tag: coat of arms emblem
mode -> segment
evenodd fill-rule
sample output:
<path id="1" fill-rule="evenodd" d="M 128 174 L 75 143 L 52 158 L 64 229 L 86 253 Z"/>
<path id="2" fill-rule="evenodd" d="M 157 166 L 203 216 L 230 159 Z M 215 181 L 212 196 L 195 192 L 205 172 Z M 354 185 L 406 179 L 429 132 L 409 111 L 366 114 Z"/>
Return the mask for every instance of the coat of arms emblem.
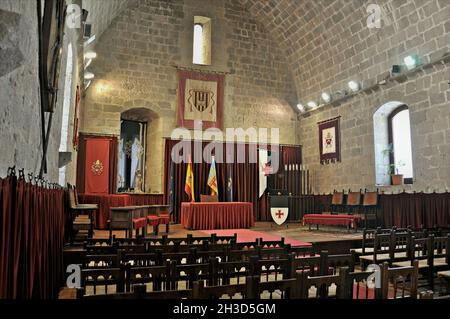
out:
<path id="1" fill-rule="evenodd" d="M 190 105 L 190 110 L 192 113 L 192 107 L 194 107 L 200 112 L 209 111 L 212 115 L 213 109 L 213 107 L 215 103 L 214 97 L 214 93 L 210 91 L 205 90 L 191 89 L 189 92 L 189 96 L 188 101 Z"/>
<path id="2" fill-rule="evenodd" d="M 103 172 L 103 165 L 100 160 L 96 160 L 91 166 L 91 170 L 94 175 L 98 175 L 98 176 L 102 174 Z"/>

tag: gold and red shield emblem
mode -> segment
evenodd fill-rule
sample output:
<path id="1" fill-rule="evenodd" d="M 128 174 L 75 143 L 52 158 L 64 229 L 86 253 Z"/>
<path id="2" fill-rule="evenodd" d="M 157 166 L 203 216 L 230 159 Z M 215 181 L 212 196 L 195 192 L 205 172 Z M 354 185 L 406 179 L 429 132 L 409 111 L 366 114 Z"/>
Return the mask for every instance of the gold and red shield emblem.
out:
<path id="1" fill-rule="evenodd" d="M 103 165 L 100 160 L 96 160 L 91 166 L 91 170 L 94 175 L 98 175 L 98 176 L 102 174 L 103 172 Z"/>

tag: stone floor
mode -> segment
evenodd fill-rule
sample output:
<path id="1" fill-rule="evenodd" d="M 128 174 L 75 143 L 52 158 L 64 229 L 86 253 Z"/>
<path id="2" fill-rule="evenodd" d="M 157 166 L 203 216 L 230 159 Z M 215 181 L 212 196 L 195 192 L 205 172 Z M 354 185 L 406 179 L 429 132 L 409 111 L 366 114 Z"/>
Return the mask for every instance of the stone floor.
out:
<path id="1" fill-rule="evenodd" d="M 299 223 L 290 223 L 283 226 L 279 226 L 275 225 L 271 222 L 256 222 L 255 226 L 251 229 L 256 231 L 263 232 L 306 242 L 337 241 L 351 239 L 362 239 L 362 232 L 349 232 L 344 228 L 337 227 L 323 226 L 318 230 L 314 228 L 310 231 L 307 226 L 303 226 Z M 205 236 L 205 232 L 184 229 L 181 224 L 175 224 L 170 226 L 169 237 L 186 237 L 187 234 L 191 234 L 195 236 Z M 108 238 L 110 232 L 106 230 L 95 230 L 94 235 L 95 238 Z M 113 233 L 117 238 L 121 238 L 125 237 L 125 231 L 113 231 Z M 166 233 L 161 231 L 165 230 L 165 226 L 160 226 L 160 236 Z M 152 230 L 149 227 L 147 232 L 149 237 L 156 237 L 151 234 Z"/>

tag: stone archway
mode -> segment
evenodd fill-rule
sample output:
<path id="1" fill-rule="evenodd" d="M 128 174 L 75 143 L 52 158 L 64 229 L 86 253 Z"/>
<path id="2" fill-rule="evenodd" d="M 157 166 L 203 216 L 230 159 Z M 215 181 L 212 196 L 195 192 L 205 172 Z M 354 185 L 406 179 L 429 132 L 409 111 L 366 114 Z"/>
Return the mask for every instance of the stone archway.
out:
<path id="1" fill-rule="evenodd" d="M 162 132 L 162 120 L 159 114 L 159 108 L 146 101 L 137 100 L 125 103 L 125 110 L 121 114 L 121 120 L 128 120 L 148 123 L 146 127 L 145 164 L 145 191 L 149 193 L 163 193 L 164 142 Z"/>

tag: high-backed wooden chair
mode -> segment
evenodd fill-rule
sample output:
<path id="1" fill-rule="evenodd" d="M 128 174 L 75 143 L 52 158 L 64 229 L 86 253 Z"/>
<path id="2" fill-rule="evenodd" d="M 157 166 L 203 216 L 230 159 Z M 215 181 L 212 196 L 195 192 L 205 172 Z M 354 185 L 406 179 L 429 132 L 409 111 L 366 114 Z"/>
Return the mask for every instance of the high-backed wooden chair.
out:
<path id="1" fill-rule="evenodd" d="M 414 261 L 412 266 L 401 267 L 397 268 L 390 268 L 388 263 L 383 263 L 381 270 L 381 288 L 380 290 L 381 296 L 378 296 L 382 299 L 393 299 L 406 298 L 417 299 L 418 289 L 418 260 Z"/>
<path id="2" fill-rule="evenodd" d="M 69 184 L 68 183 L 69 205 L 69 210 L 71 227 L 70 232 L 70 244 L 73 245 L 76 235 L 82 231 L 87 231 L 87 238 L 93 238 L 94 222 L 94 212 L 98 210 L 98 204 L 79 204 L 75 187 Z"/>
<path id="3" fill-rule="evenodd" d="M 355 214 L 360 215 L 361 196 L 361 192 L 351 192 L 349 191 L 347 195 L 346 206 L 346 213 L 349 214 Z"/>
<path id="4" fill-rule="evenodd" d="M 343 211 L 344 203 L 344 193 L 343 191 L 341 192 L 334 191 L 332 198 L 331 207 L 330 205 L 331 212 L 329 213 L 333 214 L 336 214 Z"/>
<path id="5" fill-rule="evenodd" d="M 363 195 L 363 200 L 362 205 L 364 217 L 363 216 L 364 226 L 366 229 L 371 222 L 373 223 L 372 227 L 376 227 L 378 226 L 378 222 L 377 213 L 379 202 L 379 196 L 378 192 L 369 192 L 365 191 Z"/>

